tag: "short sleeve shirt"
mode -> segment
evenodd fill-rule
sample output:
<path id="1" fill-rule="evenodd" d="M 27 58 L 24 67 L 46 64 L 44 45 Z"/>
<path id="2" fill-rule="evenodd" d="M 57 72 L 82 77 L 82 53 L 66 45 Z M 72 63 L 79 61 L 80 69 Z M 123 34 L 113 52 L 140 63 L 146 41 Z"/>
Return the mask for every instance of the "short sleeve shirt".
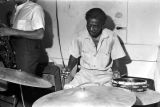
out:
<path id="1" fill-rule="evenodd" d="M 33 2 L 29 1 L 27 1 L 27 2 L 16 7 L 16 11 L 12 19 L 13 28 L 26 31 L 33 31 L 37 29 L 44 28 L 45 24 L 44 18 L 44 14 L 43 10 L 40 5 L 37 4 Z"/>
<path id="2" fill-rule="evenodd" d="M 80 57 L 81 57 L 80 61 L 80 65 L 85 68 L 87 69 L 100 70 L 106 70 L 110 68 L 112 63 L 111 64 L 112 60 L 114 60 L 125 56 L 125 53 L 122 47 L 116 34 L 113 32 L 107 29 L 104 29 L 100 37 L 99 43 L 98 44 L 96 48 L 95 45 L 87 30 L 83 31 L 79 33 L 78 33 L 77 37 L 73 40 L 70 49 L 70 54 L 77 58 Z"/>

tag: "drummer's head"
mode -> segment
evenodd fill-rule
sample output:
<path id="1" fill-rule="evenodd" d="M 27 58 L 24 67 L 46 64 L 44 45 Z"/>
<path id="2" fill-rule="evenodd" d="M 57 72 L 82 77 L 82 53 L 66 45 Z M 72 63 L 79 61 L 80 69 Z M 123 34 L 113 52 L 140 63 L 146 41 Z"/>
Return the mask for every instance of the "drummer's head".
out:
<path id="1" fill-rule="evenodd" d="M 11 1 L 15 2 L 15 4 L 19 5 L 25 3 L 27 1 L 33 1 L 31 0 L 8 0 L 6 1 Z"/>
<path id="2" fill-rule="evenodd" d="M 24 3 L 29 0 L 14 0 L 17 5 L 19 5 Z"/>
<path id="3" fill-rule="evenodd" d="M 106 19 L 106 13 L 105 15 L 104 11 L 99 8 L 93 8 L 88 11 L 87 12 L 85 17 L 87 22 L 87 27 L 86 25 L 89 34 L 90 34 L 91 37 L 95 38 L 99 36 L 102 32 Z"/>

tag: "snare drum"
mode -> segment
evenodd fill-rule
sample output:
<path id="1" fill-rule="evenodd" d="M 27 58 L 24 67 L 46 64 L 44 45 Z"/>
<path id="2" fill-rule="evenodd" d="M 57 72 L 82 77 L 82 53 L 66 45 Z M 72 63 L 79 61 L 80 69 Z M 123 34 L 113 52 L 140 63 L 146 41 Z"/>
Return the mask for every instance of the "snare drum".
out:
<path id="1" fill-rule="evenodd" d="M 128 89 L 135 92 L 141 92 L 146 91 L 149 85 L 147 84 L 147 80 L 145 79 L 134 77 L 123 77 L 125 78 L 121 78 L 113 79 L 112 84 L 114 87 L 119 87 L 123 88 Z"/>

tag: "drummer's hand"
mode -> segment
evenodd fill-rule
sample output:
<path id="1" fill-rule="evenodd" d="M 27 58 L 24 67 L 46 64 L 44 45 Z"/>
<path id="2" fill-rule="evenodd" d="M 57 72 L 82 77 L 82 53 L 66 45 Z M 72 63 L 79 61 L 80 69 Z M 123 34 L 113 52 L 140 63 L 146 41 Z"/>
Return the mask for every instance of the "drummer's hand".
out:
<path id="1" fill-rule="evenodd" d="M 0 36 L 6 36 L 13 35 L 14 31 L 12 28 L 5 27 L 1 27 L 0 30 Z"/>
<path id="2" fill-rule="evenodd" d="M 113 74 L 113 79 L 120 78 L 121 76 L 120 77 L 120 72 L 118 71 L 114 71 Z"/>
<path id="3" fill-rule="evenodd" d="M 68 68 L 64 68 L 62 71 L 62 76 L 65 81 L 65 84 L 68 84 L 73 78 L 73 77 L 70 70 Z"/>
<path id="4" fill-rule="evenodd" d="M 64 79 L 65 77 L 65 79 L 69 77 L 67 76 L 69 76 L 71 71 L 67 68 L 63 68 L 62 71 L 62 75 Z"/>

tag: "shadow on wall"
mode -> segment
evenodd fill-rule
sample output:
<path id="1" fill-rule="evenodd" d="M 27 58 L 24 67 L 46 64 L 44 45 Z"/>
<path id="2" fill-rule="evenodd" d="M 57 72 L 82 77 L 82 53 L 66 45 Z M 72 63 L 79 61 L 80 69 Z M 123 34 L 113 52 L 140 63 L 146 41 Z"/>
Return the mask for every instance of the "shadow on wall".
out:
<path id="1" fill-rule="evenodd" d="M 54 36 L 53 31 L 52 19 L 50 15 L 47 11 L 44 10 L 45 16 L 45 35 L 43 39 L 43 44 L 45 48 L 51 48 L 53 45 L 53 40 Z"/>
<path id="2" fill-rule="evenodd" d="M 106 14 L 107 19 L 105 23 L 104 28 L 105 28 L 109 29 L 113 31 L 115 28 L 115 24 L 111 17 L 107 15 Z"/>
<path id="3" fill-rule="evenodd" d="M 44 37 L 42 41 L 42 44 L 45 49 L 47 48 L 51 48 L 53 45 L 53 40 L 54 36 L 53 31 L 52 19 L 50 15 L 47 11 L 43 9 L 44 10 L 45 18 L 45 28 Z M 38 2 L 38 0 L 29 0 L 33 2 Z"/>
<path id="4" fill-rule="evenodd" d="M 42 75 L 42 74 L 44 70 L 44 68 L 48 65 L 49 59 L 48 55 L 46 51 L 46 48 L 51 48 L 53 45 L 53 40 L 54 36 L 53 32 L 52 28 L 53 30 L 52 21 L 52 20 L 49 13 L 48 12 L 44 10 L 45 16 L 45 27 L 44 38 L 42 40 L 42 44 L 43 48 L 41 54 L 41 56 L 39 60 L 40 60 L 40 62 L 38 66 L 36 72 L 37 70 L 37 75 L 43 76 Z"/>

